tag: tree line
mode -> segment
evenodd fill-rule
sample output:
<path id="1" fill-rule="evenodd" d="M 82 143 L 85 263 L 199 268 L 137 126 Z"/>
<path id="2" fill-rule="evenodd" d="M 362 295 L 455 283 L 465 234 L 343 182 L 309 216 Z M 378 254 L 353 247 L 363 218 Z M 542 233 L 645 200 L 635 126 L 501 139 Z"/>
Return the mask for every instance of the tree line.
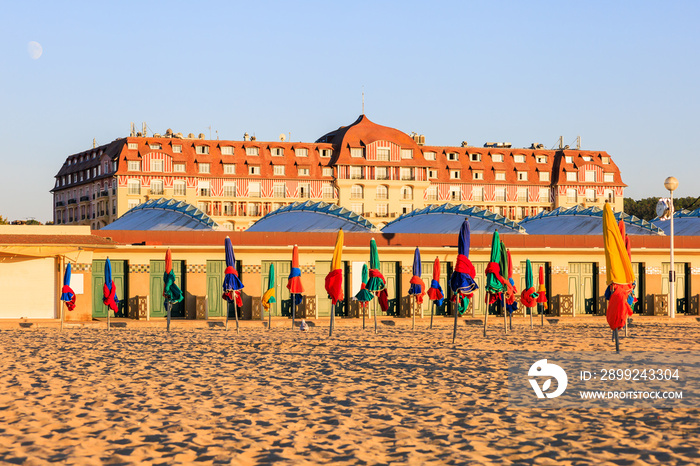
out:
<path id="1" fill-rule="evenodd" d="M 644 220 L 650 221 L 656 218 L 656 206 L 660 197 L 651 197 L 646 199 L 636 200 L 629 198 L 624 198 L 624 212 L 630 215 L 633 215 Z M 684 209 L 692 210 L 700 207 L 700 198 L 690 197 L 685 197 L 683 198 L 674 198 L 674 207 L 676 211 Z"/>

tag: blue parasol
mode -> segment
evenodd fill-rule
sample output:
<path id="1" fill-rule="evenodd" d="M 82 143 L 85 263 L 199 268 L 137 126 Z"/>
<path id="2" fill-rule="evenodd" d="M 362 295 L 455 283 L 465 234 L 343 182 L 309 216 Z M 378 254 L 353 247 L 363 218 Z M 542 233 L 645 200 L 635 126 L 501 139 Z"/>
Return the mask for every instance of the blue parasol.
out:
<path id="1" fill-rule="evenodd" d="M 72 264 L 68 263 L 65 270 L 64 279 L 64 283 L 62 289 L 61 301 L 65 301 L 66 306 L 69 310 L 73 310 L 75 307 L 76 296 L 74 292 L 70 287 L 71 275 L 71 265 Z"/>
<path id="2" fill-rule="evenodd" d="M 105 265 L 105 282 L 103 288 L 103 303 L 111 309 L 116 315 L 118 312 L 118 305 L 119 301 L 118 297 L 116 293 L 116 287 L 112 278 L 111 262 L 107 257 Z"/>
<path id="3" fill-rule="evenodd" d="M 244 286 L 239 278 L 235 267 L 236 263 L 233 246 L 229 237 L 226 237 L 225 242 L 225 254 L 226 264 L 225 275 L 223 283 L 223 299 L 229 302 L 233 302 L 234 298 L 237 302 L 238 306 L 242 305 L 240 293 L 234 293 L 244 287 Z"/>

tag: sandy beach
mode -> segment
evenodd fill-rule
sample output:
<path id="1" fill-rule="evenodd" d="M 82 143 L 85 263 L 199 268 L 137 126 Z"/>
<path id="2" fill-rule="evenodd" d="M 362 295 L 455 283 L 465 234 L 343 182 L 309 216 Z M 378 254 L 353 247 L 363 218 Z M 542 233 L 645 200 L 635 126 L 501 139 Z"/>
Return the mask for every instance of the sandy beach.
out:
<path id="1" fill-rule="evenodd" d="M 314 327 L 306 335 L 286 328 L 243 328 L 240 335 L 220 328 L 178 329 L 167 335 L 162 328 L 124 329 L 16 329 L 0 331 L 0 462 L 13 464 L 179 464 L 202 463 L 264 464 L 615 464 L 697 464 L 700 460 L 700 409 L 516 410 L 508 409 L 506 353 L 513 350 L 552 351 L 612 351 L 609 329 L 599 324 L 555 325 L 532 329 L 521 323 L 507 336 L 497 327 L 489 328 L 489 338 L 483 338 L 481 326 L 461 324 L 457 344 L 451 344 L 452 328 L 444 321 L 431 332 L 423 320 L 416 331 L 404 326 L 381 326 L 379 334 L 356 327 L 339 327 L 329 339 L 326 328 Z M 651 323 L 633 327 L 631 336 L 620 343 L 624 351 L 696 351 L 700 348 L 700 322 L 685 321 L 679 324 Z"/>

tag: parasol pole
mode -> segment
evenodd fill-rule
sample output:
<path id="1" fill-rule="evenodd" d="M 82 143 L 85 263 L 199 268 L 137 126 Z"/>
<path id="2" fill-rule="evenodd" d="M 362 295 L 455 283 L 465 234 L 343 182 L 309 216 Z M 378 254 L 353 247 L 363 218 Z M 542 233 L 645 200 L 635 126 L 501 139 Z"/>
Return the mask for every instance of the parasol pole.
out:
<path id="1" fill-rule="evenodd" d="M 377 321 L 377 302 L 378 298 L 377 297 L 374 301 L 373 299 L 374 306 L 373 304 L 374 318 L 375 334 L 379 333 L 378 332 Z"/>
<path id="2" fill-rule="evenodd" d="M 436 305 L 435 301 L 432 301 L 431 308 L 431 312 L 430 327 L 431 331 L 433 327 L 433 320 L 434 310 Z"/>
<path id="3" fill-rule="evenodd" d="M 414 294 L 413 304 L 412 315 L 412 330 L 415 330 L 415 317 L 417 310 L 417 299 Z"/>
<path id="4" fill-rule="evenodd" d="M 455 306 L 453 306 L 454 310 L 454 316 L 453 337 L 453 342 L 451 343 L 455 344 L 457 331 L 457 319 L 459 311 L 459 299 L 460 297 L 458 293 L 458 295 L 457 302 Z"/>
<path id="5" fill-rule="evenodd" d="M 226 307 L 227 306 L 226 312 L 225 327 L 225 331 L 228 331 L 228 325 L 229 315 L 230 311 L 231 303 L 227 301 Z M 235 291 L 234 293 L 234 300 L 235 298 Z"/>
<path id="6" fill-rule="evenodd" d="M 484 323 L 483 336 L 486 337 L 487 333 L 487 322 L 489 311 L 489 309 L 488 300 L 487 300 L 484 317 Z"/>
<path id="7" fill-rule="evenodd" d="M 110 319 L 110 312 L 111 310 L 108 305 L 107 308 L 107 312 L 108 322 L 108 326 L 107 330 L 109 331 L 111 330 Z"/>
<path id="8" fill-rule="evenodd" d="M 616 348 L 616 352 L 618 353 L 620 352 L 619 345 L 618 329 L 614 329 L 616 330 L 613 330 L 613 335 L 615 343 Z"/>
<path id="9" fill-rule="evenodd" d="M 270 308 L 268 311 L 268 331 L 271 331 L 271 317 L 273 306 L 274 303 L 271 303 Z"/>
<path id="10" fill-rule="evenodd" d="M 332 304 L 331 309 L 331 314 L 329 330 L 329 337 L 332 337 L 333 328 L 334 324 L 334 317 L 336 304 Z"/>
<path id="11" fill-rule="evenodd" d="M 240 334 L 239 327 L 238 311 L 238 307 L 235 299 L 236 297 L 234 291 L 234 313 L 236 321 L 236 332 L 238 336 Z M 227 315 L 227 319 L 228 321 L 228 317 Z"/>
<path id="12" fill-rule="evenodd" d="M 532 330 L 533 328 L 533 309 L 532 307 L 528 307 L 528 309 L 530 316 L 530 326 Z"/>
<path id="13" fill-rule="evenodd" d="M 538 312 L 540 313 L 541 319 L 541 325 L 543 328 L 544 324 L 544 305 L 540 303 L 538 303 Z"/>
<path id="14" fill-rule="evenodd" d="M 367 329 L 366 328 L 365 319 L 366 310 L 367 310 L 364 303 L 361 302 L 360 305 L 360 311 L 362 314 L 362 320 L 363 330 Z"/>
<path id="15" fill-rule="evenodd" d="M 292 302 L 292 329 L 296 328 L 295 327 L 295 312 L 296 308 L 295 301 L 295 297 L 293 293 L 291 294 Z"/>
<path id="16" fill-rule="evenodd" d="M 165 303 L 167 315 L 167 332 L 170 332 L 171 316 L 171 310 L 172 304 L 167 298 Z"/>
<path id="17" fill-rule="evenodd" d="M 508 333 L 507 322 L 507 311 L 505 301 L 505 292 L 506 291 L 502 292 L 502 298 L 501 302 L 502 310 L 504 318 L 504 333 L 506 334 Z"/>

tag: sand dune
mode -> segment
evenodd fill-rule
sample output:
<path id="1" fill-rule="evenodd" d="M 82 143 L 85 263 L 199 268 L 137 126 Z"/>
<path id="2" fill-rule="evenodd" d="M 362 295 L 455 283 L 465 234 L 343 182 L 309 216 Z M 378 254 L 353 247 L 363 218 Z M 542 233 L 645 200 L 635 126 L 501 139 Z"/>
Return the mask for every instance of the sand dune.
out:
<path id="1" fill-rule="evenodd" d="M 599 325 L 548 326 L 531 330 L 523 325 L 507 336 L 494 326 L 484 340 L 480 326 L 461 325 L 457 345 L 451 345 L 451 328 L 444 326 L 431 331 L 422 328 L 381 327 L 379 335 L 357 328 L 339 327 L 329 340 L 326 329 L 316 326 L 306 335 L 283 328 L 243 328 L 240 336 L 220 329 L 177 329 L 169 335 L 161 329 L 76 329 L 0 330 L 0 462 L 32 465 L 53 462 L 76 464 L 187 464 L 191 463 L 280 464 L 509 464 L 697 464 L 700 460 L 700 409 L 672 410 L 643 409 L 519 411 L 508 408 L 505 355 L 509 350 L 611 351 L 610 331 Z M 622 340 L 622 348 L 632 351 L 697 351 L 700 345 L 700 323 L 673 326 L 657 323 L 634 328 L 632 337 Z"/>

